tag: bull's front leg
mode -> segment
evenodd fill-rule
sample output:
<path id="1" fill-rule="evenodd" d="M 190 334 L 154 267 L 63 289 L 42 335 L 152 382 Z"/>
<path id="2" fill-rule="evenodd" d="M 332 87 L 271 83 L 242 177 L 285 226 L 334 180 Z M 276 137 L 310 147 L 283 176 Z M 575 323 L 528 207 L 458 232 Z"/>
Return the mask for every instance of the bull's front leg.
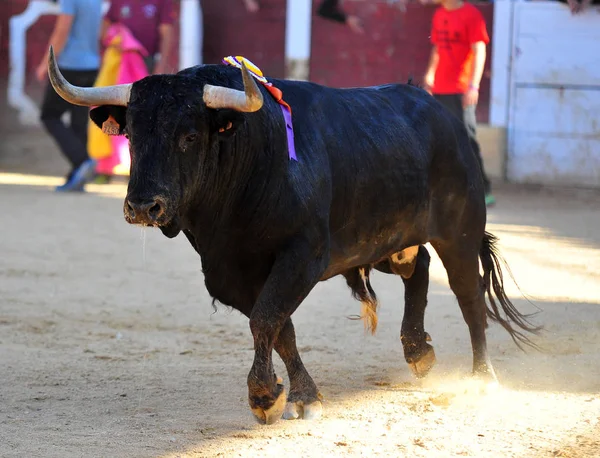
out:
<path id="1" fill-rule="evenodd" d="M 321 396 L 313 380 L 306 369 L 301 359 L 297 349 L 294 327 L 291 318 L 288 318 L 279 334 L 275 344 L 275 349 L 285 364 L 290 381 L 290 387 L 285 410 L 283 417 L 288 420 L 302 418 L 309 420 L 318 418 L 322 411 Z"/>
<path id="2" fill-rule="evenodd" d="M 272 353 L 278 337 L 292 314 L 320 279 L 326 268 L 328 256 L 323 253 L 323 249 L 317 250 L 304 240 L 293 244 L 285 251 L 279 254 L 267 280 L 250 315 L 250 327 L 254 340 L 255 355 L 253 365 L 248 376 L 249 402 L 252 411 L 258 420 L 267 424 L 275 423 L 283 413 L 286 403 L 285 392 L 282 382 L 275 374 L 272 361 Z M 285 333 L 284 339 L 290 337 Z"/>

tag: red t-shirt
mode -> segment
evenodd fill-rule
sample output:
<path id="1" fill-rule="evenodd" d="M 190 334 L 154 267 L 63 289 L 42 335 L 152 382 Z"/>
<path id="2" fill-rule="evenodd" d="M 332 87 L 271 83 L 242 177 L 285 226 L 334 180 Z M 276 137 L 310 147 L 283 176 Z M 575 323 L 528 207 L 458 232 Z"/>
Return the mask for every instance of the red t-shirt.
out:
<path id="1" fill-rule="evenodd" d="M 434 86 L 431 91 L 435 94 L 464 94 L 468 89 L 473 72 L 474 56 L 471 45 L 481 41 L 489 44 L 489 39 L 484 18 L 478 9 L 470 3 L 465 3 L 460 8 L 453 10 L 447 10 L 442 7 L 438 8 L 434 14 L 431 33 L 431 43 L 437 47 L 439 56 L 438 66 L 436 70 Z"/>
<path id="2" fill-rule="evenodd" d="M 112 23 L 120 23 L 128 27 L 134 36 L 144 47 L 151 56 L 159 51 L 159 25 L 172 23 L 175 15 L 173 0 L 112 0 L 109 10 L 105 17 Z"/>

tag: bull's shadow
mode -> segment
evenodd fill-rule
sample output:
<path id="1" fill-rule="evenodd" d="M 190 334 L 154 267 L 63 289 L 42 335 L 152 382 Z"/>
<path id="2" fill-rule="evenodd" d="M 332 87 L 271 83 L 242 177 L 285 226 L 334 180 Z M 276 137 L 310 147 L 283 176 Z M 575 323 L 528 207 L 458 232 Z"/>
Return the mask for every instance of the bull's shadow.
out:
<path id="1" fill-rule="evenodd" d="M 357 323 L 343 317 L 339 306 L 325 305 L 333 296 L 333 284 L 318 285 L 306 304 L 296 314 L 300 349 L 308 343 L 309 353 L 303 353 L 306 363 L 323 388 L 336 384 L 340 376 L 344 377 L 343 393 L 390 385 L 401 385 L 409 389 L 419 390 L 428 385 L 414 378 L 404 361 L 399 336 L 402 313 L 400 301 L 403 289 L 401 285 L 395 285 L 383 275 L 377 275 L 372 283 L 381 298 L 380 327 L 375 336 L 364 335 Z M 599 390 L 600 370 L 594 360 L 600 347 L 600 304 L 589 302 L 570 303 L 534 300 L 539 310 L 533 321 L 545 327 L 535 340 L 542 348 L 542 352 L 530 349 L 524 352 L 517 348 L 507 333 L 498 324 L 491 322 L 487 332 L 492 360 L 497 368 L 500 383 L 504 386 L 519 390 L 589 393 Z M 425 321 L 427 331 L 431 334 L 437 358 L 437 363 L 429 378 L 442 378 L 449 375 L 469 377 L 471 367 L 469 334 L 457 304 L 447 286 L 437 282 L 432 284 Z M 306 335 L 305 329 L 310 331 L 316 320 L 326 319 L 321 314 L 327 307 L 334 316 L 327 316 L 332 328 L 326 335 Z M 512 298 L 519 310 L 537 311 L 526 298 Z M 343 300 L 338 293 L 335 302 Z M 338 342 L 345 343 L 336 349 Z"/>

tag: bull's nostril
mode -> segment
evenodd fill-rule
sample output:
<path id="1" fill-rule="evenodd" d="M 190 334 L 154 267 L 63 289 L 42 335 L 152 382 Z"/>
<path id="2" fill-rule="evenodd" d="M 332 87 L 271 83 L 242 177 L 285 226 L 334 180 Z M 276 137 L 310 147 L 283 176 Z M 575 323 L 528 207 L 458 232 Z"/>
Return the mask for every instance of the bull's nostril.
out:
<path id="1" fill-rule="evenodd" d="M 133 207 L 129 201 L 127 201 L 126 204 L 126 209 L 130 217 L 135 217 L 135 211 Z"/>
<path id="2" fill-rule="evenodd" d="M 149 216 L 152 220 L 156 220 L 164 213 L 163 206 L 159 203 L 161 202 L 156 202 L 148 211 Z"/>

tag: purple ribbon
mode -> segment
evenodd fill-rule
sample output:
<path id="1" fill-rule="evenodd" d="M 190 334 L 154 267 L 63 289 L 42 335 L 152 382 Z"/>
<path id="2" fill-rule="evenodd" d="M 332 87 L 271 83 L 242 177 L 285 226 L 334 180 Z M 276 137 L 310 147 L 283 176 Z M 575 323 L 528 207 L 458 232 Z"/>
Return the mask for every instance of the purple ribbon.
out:
<path id="1" fill-rule="evenodd" d="M 294 159 L 292 160 L 298 161 L 296 154 L 294 140 L 294 134 L 291 113 L 286 106 L 280 104 L 284 118 L 286 126 L 287 139 L 289 159 Z"/>

